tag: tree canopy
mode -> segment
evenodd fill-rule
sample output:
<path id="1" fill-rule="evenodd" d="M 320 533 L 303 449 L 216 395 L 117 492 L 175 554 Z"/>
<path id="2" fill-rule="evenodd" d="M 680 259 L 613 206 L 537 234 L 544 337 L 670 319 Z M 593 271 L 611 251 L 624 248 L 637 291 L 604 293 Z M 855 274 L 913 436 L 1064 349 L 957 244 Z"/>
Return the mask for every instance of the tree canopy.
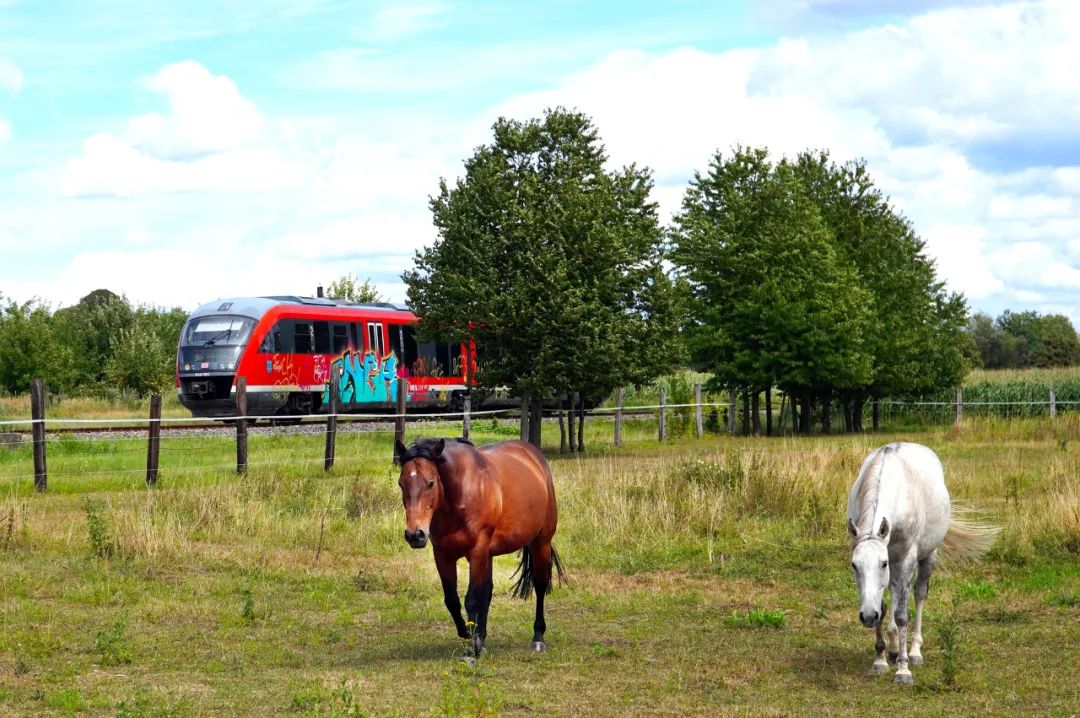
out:
<path id="1" fill-rule="evenodd" d="M 479 147 L 466 162 L 464 176 L 452 185 L 443 180 L 430 203 L 439 239 L 416 254 L 415 268 L 403 274 L 410 304 L 419 317 L 421 334 L 451 341 L 474 337 L 481 356 L 480 382 L 487 386 L 506 384 L 517 394 L 546 399 L 577 390 L 599 399 L 622 384 L 647 381 L 678 362 L 678 305 L 672 283 L 662 268 L 663 244 L 649 171 L 635 166 L 607 169 L 607 156 L 592 121 L 581 113 L 554 108 L 541 118 L 522 122 L 502 118 L 493 125 L 493 143 Z"/>
<path id="2" fill-rule="evenodd" d="M 826 408 L 833 397 L 860 408 L 863 396 L 921 392 L 955 384 L 967 369 L 964 356 L 966 307 L 963 297 L 945 291 L 911 226 L 874 187 L 862 163 L 835 164 L 826 153 L 804 152 L 794 159 L 772 162 L 766 149 L 737 147 L 730 154 L 716 153 L 705 173 L 695 174 L 673 228 L 671 256 L 679 274 L 689 282 L 692 299 L 687 337 L 696 365 L 713 373 L 715 385 L 741 388 L 754 395 L 775 385 L 804 406 L 803 425 L 809 420 L 809 407 L 820 398 Z M 856 428 L 862 417 L 845 413 L 845 422 Z"/>
<path id="3" fill-rule="evenodd" d="M 330 297 L 340 298 L 357 303 L 377 303 L 385 301 L 384 297 L 377 290 L 370 277 L 361 282 L 357 276 L 350 274 L 346 274 L 331 282 L 327 287 L 326 293 Z"/>

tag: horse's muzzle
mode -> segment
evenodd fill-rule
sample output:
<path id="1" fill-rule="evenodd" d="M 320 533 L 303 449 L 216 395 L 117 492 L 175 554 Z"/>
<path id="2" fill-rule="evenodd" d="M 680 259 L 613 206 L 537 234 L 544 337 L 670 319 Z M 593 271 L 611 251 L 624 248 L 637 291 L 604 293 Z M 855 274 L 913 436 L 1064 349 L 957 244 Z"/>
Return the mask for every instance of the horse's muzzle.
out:
<path id="1" fill-rule="evenodd" d="M 863 625 L 868 628 L 876 627 L 880 620 L 881 614 L 876 611 L 868 615 L 860 611 L 859 614 L 859 618 Z"/>
<path id="2" fill-rule="evenodd" d="M 425 530 L 422 529 L 418 529 L 413 532 L 405 529 L 404 534 L 405 539 L 412 548 L 419 549 L 424 548 L 427 544 L 428 536 Z"/>

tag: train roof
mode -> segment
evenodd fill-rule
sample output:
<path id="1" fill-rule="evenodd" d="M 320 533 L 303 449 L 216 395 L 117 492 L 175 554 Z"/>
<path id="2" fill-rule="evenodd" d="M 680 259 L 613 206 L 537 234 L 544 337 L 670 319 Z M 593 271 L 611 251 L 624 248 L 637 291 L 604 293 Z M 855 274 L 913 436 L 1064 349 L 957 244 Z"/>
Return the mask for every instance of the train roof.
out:
<path id="1" fill-rule="evenodd" d="M 199 306 L 190 316 L 195 317 L 216 314 L 227 314 L 245 316 L 258 319 L 274 308 L 283 305 L 290 305 L 323 309 L 359 309 L 380 312 L 392 312 L 411 311 L 408 305 L 388 302 L 372 303 L 355 303 L 341 298 L 309 297 L 290 295 L 224 298 Z"/>

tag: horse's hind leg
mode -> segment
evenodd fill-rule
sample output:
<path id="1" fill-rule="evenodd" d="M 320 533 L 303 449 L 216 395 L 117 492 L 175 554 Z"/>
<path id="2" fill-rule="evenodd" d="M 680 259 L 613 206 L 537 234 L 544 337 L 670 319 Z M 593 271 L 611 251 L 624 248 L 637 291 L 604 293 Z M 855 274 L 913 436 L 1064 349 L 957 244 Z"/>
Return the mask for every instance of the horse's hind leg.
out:
<path id="1" fill-rule="evenodd" d="M 469 634 L 464 620 L 461 614 L 461 603 L 457 591 L 457 560 L 449 557 L 436 550 L 433 554 L 443 589 L 445 605 L 453 620 L 459 637 L 464 638 L 469 638 Z"/>
<path id="2" fill-rule="evenodd" d="M 536 599 L 536 609 L 534 623 L 534 635 L 531 647 L 533 651 L 540 652 L 546 650 L 546 644 L 544 638 L 546 630 L 546 623 L 544 615 L 544 606 L 545 596 L 550 587 L 552 570 L 552 550 L 550 539 L 537 538 L 529 547 L 532 564 L 532 578 Z"/>
<path id="3" fill-rule="evenodd" d="M 915 618 L 909 660 L 912 665 L 920 665 L 924 662 L 921 651 L 922 639 L 922 619 L 924 603 L 928 595 L 930 578 L 936 561 L 936 550 L 918 562 L 918 573 L 914 589 L 915 597 Z"/>

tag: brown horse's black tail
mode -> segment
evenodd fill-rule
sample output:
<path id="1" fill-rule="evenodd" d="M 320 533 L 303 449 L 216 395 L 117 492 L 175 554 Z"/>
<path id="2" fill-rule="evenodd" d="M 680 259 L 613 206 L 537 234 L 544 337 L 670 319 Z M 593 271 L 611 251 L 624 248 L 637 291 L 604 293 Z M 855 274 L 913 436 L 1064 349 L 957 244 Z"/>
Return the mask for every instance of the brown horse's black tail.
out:
<path id="1" fill-rule="evenodd" d="M 523 546 L 518 568 L 511 577 L 518 576 L 511 593 L 515 598 L 526 599 L 530 597 L 534 588 L 531 553 L 528 546 Z M 559 555 L 553 545 L 551 549 L 552 565 L 561 583 L 565 580 L 565 576 Z M 553 581 L 549 581 L 544 594 L 551 593 Z"/>

